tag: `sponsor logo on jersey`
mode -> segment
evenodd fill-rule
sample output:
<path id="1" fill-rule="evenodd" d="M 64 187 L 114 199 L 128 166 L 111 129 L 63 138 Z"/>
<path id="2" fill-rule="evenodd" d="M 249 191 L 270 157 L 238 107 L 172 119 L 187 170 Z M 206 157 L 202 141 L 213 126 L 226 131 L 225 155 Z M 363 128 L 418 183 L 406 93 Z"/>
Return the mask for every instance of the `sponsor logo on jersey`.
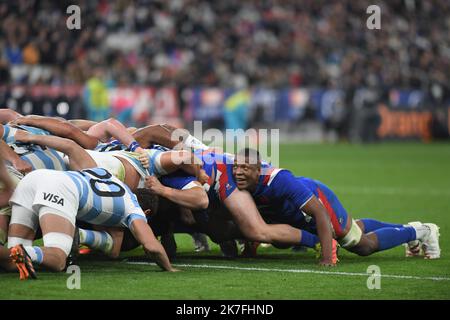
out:
<path id="1" fill-rule="evenodd" d="M 54 203 L 58 204 L 59 205 L 64 206 L 64 198 L 61 198 L 60 196 L 52 194 L 53 193 L 48 193 L 44 192 L 43 194 L 44 200 Z"/>

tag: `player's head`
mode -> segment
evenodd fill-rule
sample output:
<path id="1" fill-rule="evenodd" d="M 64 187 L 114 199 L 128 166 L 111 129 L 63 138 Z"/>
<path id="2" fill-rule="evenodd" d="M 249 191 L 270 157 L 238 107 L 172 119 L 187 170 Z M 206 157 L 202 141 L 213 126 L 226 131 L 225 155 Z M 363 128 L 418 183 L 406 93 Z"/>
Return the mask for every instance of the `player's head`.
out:
<path id="1" fill-rule="evenodd" d="M 242 190 L 248 190 L 252 191 L 256 188 L 261 172 L 261 158 L 259 153 L 257 150 L 249 148 L 244 148 L 237 153 L 235 159 L 233 170 L 233 175 L 236 181 L 237 187 Z"/>
<path id="2" fill-rule="evenodd" d="M 149 210 L 151 215 L 155 215 L 157 212 L 159 204 L 159 199 L 157 195 L 150 193 L 148 189 L 142 188 L 135 190 L 135 193 L 139 204 L 143 211 L 147 213 L 146 211 Z"/>

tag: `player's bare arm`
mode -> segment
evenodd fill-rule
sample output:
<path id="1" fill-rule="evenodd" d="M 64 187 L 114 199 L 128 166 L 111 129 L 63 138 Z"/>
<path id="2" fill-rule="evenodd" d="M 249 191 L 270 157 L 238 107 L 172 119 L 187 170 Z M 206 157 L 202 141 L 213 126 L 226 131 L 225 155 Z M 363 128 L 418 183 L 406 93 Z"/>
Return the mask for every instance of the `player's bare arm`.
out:
<path id="1" fill-rule="evenodd" d="M 131 226 L 131 231 L 138 242 L 142 244 L 144 250 L 163 270 L 173 272 L 180 271 L 174 268 L 173 268 L 165 251 L 161 244 L 154 235 L 152 230 L 144 220 L 139 219 L 134 221 Z"/>
<path id="2" fill-rule="evenodd" d="M 190 189 L 183 190 L 179 190 L 162 185 L 160 181 L 154 176 L 147 176 L 145 182 L 145 187 L 150 191 L 160 196 L 164 197 L 173 202 L 185 208 L 194 210 L 207 209 L 209 202 L 208 197 L 206 193 L 202 187 L 199 182 L 194 182 L 197 186 Z"/>
<path id="3" fill-rule="evenodd" d="M 15 169 L 24 174 L 28 173 L 32 170 L 32 166 L 27 162 L 23 160 L 1 139 L 0 140 L 0 154 L 3 156 L 4 160 L 8 161 L 12 164 Z M 4 126 L 0 125 L 0 136 L 3 135 L 3 127 Z"/>
<path id="4" fill-rule="evenodd" d="M 23 116 L 19 113 L 13 110 L 9 109 L 0 109 L 0 124 L 6 124 L 19 118 Z"/>
<path id="5" fill-rule="evenodd" d="M 25 132 L 20 134 L 16 134 L 16 140 L 21 142 L 28 143 L 37 144 L 43 146 L 49 147 L 53 149 L 57 150 L 67 155 L 69 159 L 69 166 L 71 170 L 80 170 L 88 168 L 96 167 L 97 165 L 90 155 L 80 146 L 72 140 L 55 136 L 32 135 Z"/>
<path id="6" fill-rule="evenodd" d="M 300 243 L 301 237 L 301 231 L 289 225 L 283 224 L 267 224 L 261 216 L 251 196 L 247 191 L 243 191 L 236 189 L 222 202 L 228 210 L 244 236 L 249 240 L 267 243 L 280 243 L 294 245 Z"/>
<path id="7" fill-rule="evenodd" d="M 89 120 L 81 119 L 72 119 L 67 121 L 74 125 L 80 129 L 84 131 L 88 131 L 89 129 L 90 128 L 98 123 L 99 122 Z"/>
<path id="8" fill-rule="evenodd" d="M 90 136 L 80 129 L 66 120 L 62 119 L 49 117 L 39 116 L 31 115 L 33 116 L 25 116 L 18 119 L 14 121 L 14 124 L 32 126 L 40 128 L 48 131 L 54 135 L 70 139 L 76 142 L 84 148 L 89 149 L 94 149 L 98 143 L 98 139 L 94 137 Z"/>
<path id="9" fill-rule="evenodd" d="M 172 150 L 168 151 L 162 152 L 160 159 L 160 163 L 163 170 L 168 174 L 176 171 L 180 169 L 184 171 L 190 175 L 195 176 L 202 185 L 208 181 L 209 177 L 206 173 L 202 168 L 201 162 L 191 151 L 185 150 Z M 150 168 L 150 161 L 149 157 L 147 153 L 143 153 L 139 156 L 139 160 L 144 168 Z"/>
<path id="10" fill-rule="evenodd" d="M 190 148 L 196 149 L 198 148 L 205 149 L 209 148 L 200 141 L 191 135 L 188 130 L 174 127 L 167 124 L 159 124 L 157 125 L 150 125 L 139 129 L 134 132 L 133 135 L 140 145 L 147 148 L 154 144 L 161 145 L 170 149 L 192 149 Z"/>
<path id="11" fill-rule="evenodd" d="M 139 153 L 143 153 L 145 151 L 143 149 L 123 124 L 114 118 L 110 118 L 94 125 L 89 128 L 86 133 L 90 136 L 97 138 L 101 142 L 107 142 L 110 138 L 114 138 L 118 140 L 125 145 L 131 150 Z"/>
<path id="12" fill-rule="evenodd" d="M 134 132 L 133 136 L 139 144 L 145 148 L 148 148 L 154 144 L 158 144 L 166 147 L 171 149 L 175 148 L 180 141 L 171 140 L 172 132 L 177 128 L 164 124 L 158 124 L 156 125 L 149 125 L 145 127 L 139 129 Z"/>
<path id="13" fill-rule="evenodd" d="M 334 265 L 332 257 L 332 243 L 333 237 L 330 220 L 326 210 L 316 197 L 312 196 L 310 200 L 303 206 L 302 211 L 311 216 L 315 219 L 317 227 L 318 235 L 320 240 L 322 251 L 322 259 L 319 264 L 326 265 Z"/>

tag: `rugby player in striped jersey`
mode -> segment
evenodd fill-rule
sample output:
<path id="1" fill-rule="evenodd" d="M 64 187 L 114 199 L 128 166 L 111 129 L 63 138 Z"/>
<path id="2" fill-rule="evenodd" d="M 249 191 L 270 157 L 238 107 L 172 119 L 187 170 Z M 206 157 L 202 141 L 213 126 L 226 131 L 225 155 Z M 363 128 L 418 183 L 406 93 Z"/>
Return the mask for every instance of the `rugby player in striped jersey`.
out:
<path id="1" fill-rule="evenodd" d="M 235 159 L 233 173 L 238 189 L 250 191 L 257 204 L 271 205 L 274 214 L 271 218 L 278 222 L 287 223 L 320 235 L 321 221 L 330 221 L 326 223 L 332 228 L 333 237 L 347 250 L 362 256 L 389 249 L 407 243 L 407 253 L 418 254 L 418 248 L 422 247 L 426 259 L 436 259 L 440 257 L 439 236 L 438 226 L 432 223 L 424 223 L 415 222 L 405 225 L 382 222 L 372 219 L 364 219 L 354 220 L 346 210 L 332 190 L 320 181 L 304 177 L 296 177 L 289 170 L 262 166 L 259 152 L 248 148 L 240 151 Z"/>
<path id="2" fill-rule="evenodd" d="M 8 239 L 8 249 L 0 246 L 0 257 L 1 265 L 7 269 L 17 268 L 20 273 L 20 279 L 36 278 L 36 273 L 33 264 L 39 264 L 56 271 L 62 271 L 66 265 L 66 261 L 71 249 L 77 219 L 94 225 L 129 228 L 136 240 L 143 245 L 144 250 L 164 271 L 179 271 L 172 267 L 164 249 L 156 238 L 147 223 L 145 214 L 139 205 L 136 197 L 126 185 L 104 169 L 98 168 L 93 168 L 80 171 L 70 171 L 64 172 L 43 169 L 34 171 L 24 177 L 17 187 L 10 201 L 12 205 L 12 213 Z M 37 227 L 42 229 L 43 239 L 43 246 L 32 246 Z"/>

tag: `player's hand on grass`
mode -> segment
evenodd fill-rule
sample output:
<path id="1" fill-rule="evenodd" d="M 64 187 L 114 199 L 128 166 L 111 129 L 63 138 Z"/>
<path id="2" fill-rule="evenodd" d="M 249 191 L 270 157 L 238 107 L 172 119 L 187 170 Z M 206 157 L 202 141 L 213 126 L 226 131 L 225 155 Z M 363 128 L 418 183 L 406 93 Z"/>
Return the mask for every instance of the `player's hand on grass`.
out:
<path id="1" fill-rule="evenodd" d="M 319 263 L 320 266 L 331 267 L 335 267 L 336 265 L 337 264 L 333 262 L 332 259 L 321 259 Z"/>
<path id="2" fill-rule="evenodd" d="M 175 268 L 172 267 L 170 270 L 167 271 L 172 272 L 179 272 L 182 270 Z"/>
<path id="3" fill-rule="evenodd" d="M 161 184 L 159 180 L 154 176 L 147 176 L 145 179 L 145 187 L 151 191 L 151 192 L 156 194 L 158 195 L 162 195 L 163 192 L 165 187 Z"/>

